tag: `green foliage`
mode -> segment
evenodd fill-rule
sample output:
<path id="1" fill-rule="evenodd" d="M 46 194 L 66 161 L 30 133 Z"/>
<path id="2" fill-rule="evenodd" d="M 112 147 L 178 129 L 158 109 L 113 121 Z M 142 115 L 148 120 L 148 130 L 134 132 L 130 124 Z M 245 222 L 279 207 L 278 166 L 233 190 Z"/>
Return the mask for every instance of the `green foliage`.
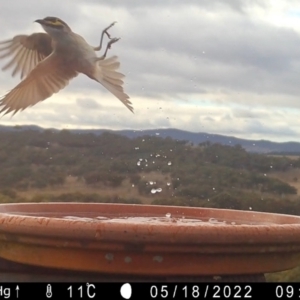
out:
<path id="1" fill-rule="evenodd" d="M 77 193 L 64 193 L 60 195 L 44 194 L 39 194 L 34 196 L 30 201 L 38 203 L 43 202 L 70 202 L 93 203 L 118 203 L 137 204 L 141 204 L 141 201 L 139 199 L 131 198 L 124 198 L 117 196 L 111 196 L 113 197 L 106 196 L 102 196 L 98 194 L 94 193 L 81 193 L 75 192 Z"/>
<path id="2" fill-rule="evenodd" d="M 141 180 L 141 176 L 137 174 L 133 174 L 129 176 L 130 180 L 130 184 L 131 183 L 136 185 L 137 183 L 138 185 Z"/>
<path id="3" fill-rule="evenodd" d="M 15 191 L 11 189 L 6 189 L 8 188 L 1 190 L 0 192 L 3 196 L 7 196 L 11 198 L 11 199 L 15 199 L 17 196 L 17 195 L 16 191 Z"/>
<path id="4" fill-rule="evenodd" d="M 268 282 L 299 282 L 300 280 L 300 266 L 299 266 L 295 268 L 294 269 L 281 272 L 267 274 L 265 275 L 267 283 Z"/>
<path id="5" fill-rule="evenodd" d="M 102 183 L 107 186 L 113 187 L 117 187 L 121 185 L 123 180 L 125 179 L 125 176 L 124 175 L 120 175 L 116 173 L 105 172 L 101 171 L 94 171 L 84 175 L 85 182 L 89 185 L 94 185 L 100 183 Z"/>
<path id="6" fill-rule="evenodd" d="M 251 207 L 255 210 L 299 214 L 297 200 L 287 197 L 297 194 L 296 189 L 285 182 L 270 176 L 275 171 L 285 171 L 300 167 L 300 160 L 249 153 L 240 146 L 223 146 L 218 144 L 204 143 L 197 146 L 192 146 L 183 141 L 176 141 L 170 138 L 161 138 L 157 136 L 144 136 L 132 139 L 110 132 L 106 132 L 98 136 L 93 134 L 79 134 L 64 130 L 59 131 L 47 130 L 41 132 L 30 130 L 26 131 L 16 130 L 12 132 L 0 132 L 1 149 L 0 154 L 0 189 L 21 190 L 28 190 L 35 188 L 55 187 L 64 185 L 66 177 L 70 175 L 83 179 L 88 186 L 95 187 L 106 186 L 113 189 L 121 186 L 126 179 L 137 187 L 139 194 L 159 202 L 182 205 L 242 209 L 247 209 Z M 160 195 L 151 193 L 151 189 L 166 186 L 166 182 L 157 181 L 154 185 L 150 183 L 140 175 L 150 172 L 160 174 L 164 174 L 171 179 L 171 185 Z"/>

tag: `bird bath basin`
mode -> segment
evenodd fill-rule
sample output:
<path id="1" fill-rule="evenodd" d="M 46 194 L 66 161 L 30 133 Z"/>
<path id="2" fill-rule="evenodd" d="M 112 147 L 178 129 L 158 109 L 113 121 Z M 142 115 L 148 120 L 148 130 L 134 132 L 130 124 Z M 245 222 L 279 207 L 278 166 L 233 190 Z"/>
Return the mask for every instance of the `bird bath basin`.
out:
<path id="1" fill-rule="evenodd" d="M 126 274 L 144 276 L 196 276 L 269 273 L 290 269 L 300 264 L 300 217 L 295 216 L 244 211 L 218 209 L 145 205 L 79 203 L 24 203 L 20 204 L 0 204 L 0 257 L 10 261 L 36 266 L 74 271 L 94 272 L 108 274 Z"/>

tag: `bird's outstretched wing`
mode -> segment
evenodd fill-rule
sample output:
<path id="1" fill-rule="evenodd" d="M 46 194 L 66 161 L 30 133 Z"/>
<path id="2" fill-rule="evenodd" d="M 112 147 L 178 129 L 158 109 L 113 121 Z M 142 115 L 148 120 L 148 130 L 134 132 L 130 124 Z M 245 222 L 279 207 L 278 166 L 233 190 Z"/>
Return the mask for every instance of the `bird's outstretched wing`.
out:
<path id="1" fill-rule="evenodd" d="M 108 90 L 114 95 L 132 112 L 134 110 L 131 103 L 129 99 L 130 97 L 124 92 L 123 85 L 123 80 L 122 80 L 125 76 L 121 73 L 117 71 L 120 65 L 117 55 L 112 57 L 101 60 L 96 60 L 94 72 L 91 78 L 99 82 Z"/>
<path id="2" fill-rule="evenodd" d="M 22 110 L 48 98 L 53 94 L 64 88 L 69 82 L 69 80 L 77 76 L 78 74 L 75 70 L 71 69 L 68 65 L 64 65 L 63 61 L 54 53 L 53 53 L 41 62 L 30 72 L 26 78 L 22 81 L 13 89 L 4 96 L 0 101 L 0 113 L 5 112 L 4 115 L 13 111 L 13 115 L 20 110 Z"/>
<path id="3" fill-rule="evenodd" d="M 13 39 L 0 42 L 0 58 L 4 58 L 11 57 L 11 59 L 1 70 L 6 70 L 10 68 L 14 68 L 12 72 L 12 76 L 14 76 L 20 72 L 20 78 L 22 79 L 30 73 L 38 63 L 50 55 L 53 50 L 51 45 L 52 39 L 48 34 L 44 33 L 36 33 L 29 35 L 16 35 Z"/>

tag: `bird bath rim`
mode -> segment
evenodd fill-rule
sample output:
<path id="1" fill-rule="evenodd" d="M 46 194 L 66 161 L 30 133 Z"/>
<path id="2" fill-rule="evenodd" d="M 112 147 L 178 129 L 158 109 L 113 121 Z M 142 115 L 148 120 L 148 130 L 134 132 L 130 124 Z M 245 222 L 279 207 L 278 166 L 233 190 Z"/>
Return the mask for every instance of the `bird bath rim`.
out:
<path id="1" fill-rule="evenodd" d="M 248 243 L 250 237 L 251 243 L 266 243 L 266 237 L 286 243 L 295 242 L 300 242 L 294 231 L 300 230 L 300 217 L 290 215 L 238 210 L 191 207 L 134 204 L 100 203 L 49 202 L 47 203 L 36 203 L 0 204 L 0 232 L 4 231 L 24 234 L 62 237 L 75 238 L 110 240 L 116 239 L 120 240 L 133 238 L 137 240 L 137 235 L 147 234 L 147 242 L 166 242 L 166 238 L 172 233 L 177 235 L 176 243 L 187 243 L 207 242 L 220 244 L 225 243 Z M 166 222 L 130 222 L 136 217 L 165 217 Z M 205 219 L 203 223 L 193 224 L 178 222 L 183 216 L 186 220 L 190 219 Z M 210 219 L 227 220 L 228 224 L 206 222 Z M 108 216 L 107 220 L 92 219 L 91 216 L 102 216 Z M 102 231 L 100 236 L 94 233 L 98 230 Z M 254 230 L 258 230 L 260 234 L 254 234 Z M 218 236 L 220 232 L 224 232 L 224 236 Z M 66 218 L 73 215 L 74 219 Z M 170 213 L 170 218 L 166 217 Z M 284 239 L 281 238 L 284 233 Z"/>

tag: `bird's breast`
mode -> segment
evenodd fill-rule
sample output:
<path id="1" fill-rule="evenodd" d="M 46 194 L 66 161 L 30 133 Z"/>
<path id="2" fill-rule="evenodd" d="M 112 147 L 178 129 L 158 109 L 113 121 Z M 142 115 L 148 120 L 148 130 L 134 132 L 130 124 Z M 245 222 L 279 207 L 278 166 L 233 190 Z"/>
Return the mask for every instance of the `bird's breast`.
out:
<path id="1" fill-rule="evenodd" d="M 82 37 L 75 35 L 73 36 L 69 36 L 65 39 L 61 39 L 55 43 L 55 51 L 61 58 L 64 64 L 68 65 L 68 66 L 73 68 L 77 71 L 83 73 L 89 73 L 94 67 L 94 63 L 96 56 L 94 49 L 88 44 L 86 42 Z"/>

